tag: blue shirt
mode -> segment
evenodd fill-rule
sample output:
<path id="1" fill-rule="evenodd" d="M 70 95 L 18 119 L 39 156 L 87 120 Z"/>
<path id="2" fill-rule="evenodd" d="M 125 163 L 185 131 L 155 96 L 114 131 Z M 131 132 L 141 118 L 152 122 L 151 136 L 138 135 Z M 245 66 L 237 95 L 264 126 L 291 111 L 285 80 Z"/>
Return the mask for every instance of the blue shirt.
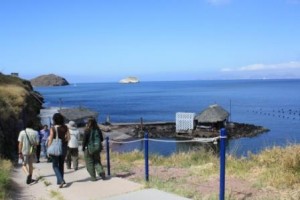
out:
<path id="1" fill-rule="evenodd" d="M 46 141 L 48 139 L 49 135 L 50 134 L 49 129 L 44 130 L 46 129 L 42 129 L 40 132 L 41 136 L 42 135 L 40 139 L 40 141 Z"/>

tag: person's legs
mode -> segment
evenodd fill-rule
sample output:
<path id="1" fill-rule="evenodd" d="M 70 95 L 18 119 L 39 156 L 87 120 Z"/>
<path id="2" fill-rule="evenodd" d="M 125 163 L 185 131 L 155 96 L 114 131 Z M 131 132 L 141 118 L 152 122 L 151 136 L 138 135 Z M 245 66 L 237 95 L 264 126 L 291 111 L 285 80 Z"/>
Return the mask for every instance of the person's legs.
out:
<path id="1" fill-rule="evenodd" d="M 61 184 L 63 183 L 63 179 L 59 166 L 59 156 L 51 156 L 52 160 L 52 166 L 56 176 L 57 180 L 57 184 Z"/>
<path id="2" fill-rule="evenodd" d="M 65 156 L 63 155 L 61 156 L 59 156 L 59 170 L 61 174 L 63 182 L 65 182 L 64 179 L 64 168 Z"/>
<path id="3" fill-rule="evenodd" d="M 39 163 L 40 161 L 41 145 L 40 144 L 36 146 L 36 162 Z"/>
<path id="4" fill-rule="evenodd" d="M 48 158 L 47 155 L 46 141 L 44 140 L 42 140 L 41 145 L 41 150 L 43 154 L 44 158 L 48 159 L 46 158 Z"/>
<path id="5" fill-rule="evenodd" d="M 101 173 L 104 172 L 103 167 L 101 163 L 100 157 L 100 153 L 96 153 L 95 155 L 94 153 L 95 168 L 97 172 L 98 175 L 100 176 Z"/>
<path id="6" fill-rule="evenodd" d="M 94 153 L 95 168 L 96 171 L 99 177 L 100 176 L 103 180 L 105 179 L 105 175 L 103 167 L 101 163 L 100 152 L 95 154 Z"/>
<path id="7" fill-rule="evenodd" d="M 33 167 L 34 157 L 35 159 L 34 155 L 27 155 L 22 158 L 24 158 L 23 167 L 22 167 L 25 172 L 27 175 L 26 179 L 26 183 L 29 184 L 35 181 L 35 180 L 32 179 L 33 169 Z"/>
<path id="8" fill-rule="evenodd" d="M 72 148 L 71 151 L 71 153 L 73 165 L 74 170 L 77 170 L 78 168 L 78 162 L 79 158 L 78 153 L 78 148 Z"/>
<path id="9" fill-rule="evenodd" d="M 90 155 L 89 154 L 87 151 L 87 149 L 84 153 L 85 161 L 87 170 L 90 175 L 92 179 L 92 181 L 95 181 L 96 179 L 96 175 L 95 170 L 93 157 Z"/>
<path id="10" fill-rule="evenodd" d="M 71 151 L 72 149 L 68 147 L 67 151 L 66 160 L 67 169 L 70 169 L 71 167 Z"/>
<path id="11" fill-rule="evenodd" d="M 28 158 L 29 173 L 29 175 L 32 175 L 33 173 L 33 169 L 34 155 L 29 155 Z"/>

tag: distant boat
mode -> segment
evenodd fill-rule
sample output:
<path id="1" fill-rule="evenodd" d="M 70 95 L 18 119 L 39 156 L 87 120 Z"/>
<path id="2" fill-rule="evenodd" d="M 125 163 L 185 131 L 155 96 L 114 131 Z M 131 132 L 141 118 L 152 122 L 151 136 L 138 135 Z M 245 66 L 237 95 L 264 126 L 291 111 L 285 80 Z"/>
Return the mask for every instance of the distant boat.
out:
<path id="1" fill-rule="evenodd" d="M 137 77 L 129 77 L 122 79 L 118 82 L 121 83 L 126 83 L 124 84 L 133 83 L 139 83 L 139 81 Z"/>

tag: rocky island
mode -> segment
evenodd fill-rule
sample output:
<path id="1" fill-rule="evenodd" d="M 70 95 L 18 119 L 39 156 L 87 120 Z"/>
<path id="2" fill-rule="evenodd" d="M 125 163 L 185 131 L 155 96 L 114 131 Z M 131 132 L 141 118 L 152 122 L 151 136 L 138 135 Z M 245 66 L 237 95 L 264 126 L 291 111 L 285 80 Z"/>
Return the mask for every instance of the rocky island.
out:
<path id="1" fill-rule="evenodd" d="M 50 74 L 46 75 L 42 75 L 30 80 L 32 86 L 37 87 L 58 86 L 62 86 L 69 85 L 68 81 L 64 78 L 56 75 L 54 74 Z"/>
<path id="2" fill-rule="evenodd" d="M 140 138 L 144 137 L 144 132 L 147 131 L 150 138 L 180 138 L 184 139 L 203 138 L 208 138 L 217 137 L 220 135 L 219 130 L 210 130 L 196 129 L 186 133 L 176 133 L 176 126 L 175 122 L 154 122 L 156 123 L 132 124 L 127 123 L 121 124 L 113 124 L 115 123 L 104 125 L 100 125 L 101 130 L 109 136 L 118 135 L 121 137 L 115 139 L 127 139 L 131 137 L 134 138 Z M 229 139 L 236 139 L 244 137 L 253 137 L 258 135 L 270 131 L 267 128 L 250 124 L 232 122 L 225 127 L 227 131 Z"/>

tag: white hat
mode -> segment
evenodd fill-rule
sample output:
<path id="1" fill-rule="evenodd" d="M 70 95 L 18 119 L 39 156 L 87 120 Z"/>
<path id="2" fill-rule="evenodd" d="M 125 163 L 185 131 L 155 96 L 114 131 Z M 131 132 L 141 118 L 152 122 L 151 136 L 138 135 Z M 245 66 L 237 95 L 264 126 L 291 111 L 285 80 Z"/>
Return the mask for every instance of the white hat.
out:
<path id="1" fill-rule="evenodd" d="M 68 126 L 71 127 L 76 127 L 76 123 L 73 121 L 69 121 Z"/>

